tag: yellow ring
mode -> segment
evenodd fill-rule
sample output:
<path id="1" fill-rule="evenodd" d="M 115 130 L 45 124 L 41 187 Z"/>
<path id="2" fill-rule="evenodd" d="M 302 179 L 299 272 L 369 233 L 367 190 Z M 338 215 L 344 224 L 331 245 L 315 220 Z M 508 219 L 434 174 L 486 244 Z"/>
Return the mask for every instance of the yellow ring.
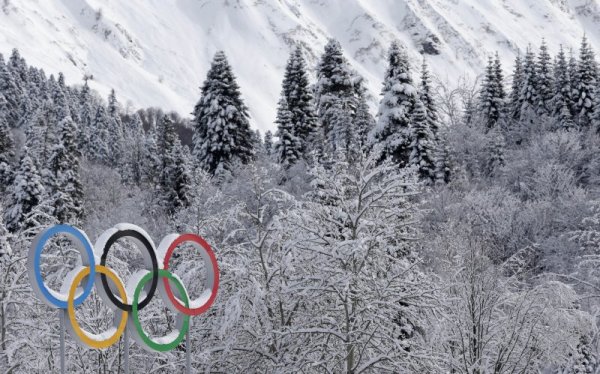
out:
<path id="1" fill-rule="evenodd" d="M 84 267 L 74 278 L 70 287 L 67 301 L 68 305 L 68 313 L 71 325 L 75 333 L 79 338 L 83 342 L 91 348 L 102 349 L 112 346 L 121 336 L 125 329 L 127 321 L 127 312 L 123 310 L 121 319 L 115 333 L 105 340 L 96 340 L 89 337 L 80 327 L 76 320 L 74 304 L 75 292 L 77 287 L 85 276 L 90 274 L 90 267 Z M 125 289 L 121 281 L 111 269 L 101 265 L 96 265 L 95 270 L 97 274 L 104 274 L 110 278 L 117 287 L 120 295 L 124 303 L 127 303 Z"/>

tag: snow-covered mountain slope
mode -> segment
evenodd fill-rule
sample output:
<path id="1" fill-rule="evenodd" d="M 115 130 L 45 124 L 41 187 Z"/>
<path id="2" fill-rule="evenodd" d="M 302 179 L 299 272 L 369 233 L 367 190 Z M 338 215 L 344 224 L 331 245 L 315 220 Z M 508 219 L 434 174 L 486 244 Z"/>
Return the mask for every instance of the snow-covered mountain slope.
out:
<path id="1" fill-rule="evenodd" d="M 0 52 L 6 56 L 16 46 L 29 63 L 44 68 L 48 73 L 65 72 L 68 83 L 78 83 L 85 74 L 94 74 L 93 86 L 105 95 L 114 86 L 122 102 L 138 107 L 153 106 L 176 110 L 184 115 L 190 113 L 199 95 L 199 89 L 215 51 L 221 49 L 226 52 L 237 75 L 246 101 L 251 110 L 253 125 L 261 130 L 272 128 L 283 69 L 289 52 L 295 42 L 305 46 L 310 64 L 314 67 L 328 37 L 335 37 L 340 41 L 353 65 L 367 79 L 370 90 L 376 99 L 384 70 L 386 50 L 393 39 L 398 39 L 409 49 L 414 65 L 418 66 L 424 52 L 434 72 L 442 79 L 455 80 L 459 75 L 479 73 L 488 54 L 498 50 L 504 60 L 507 73 L 516 52 L 531 43 L 537 46 L 545 36 L 553 53 L 559 43 L 576 47 L 585 31 L 595 49 L 600 48 L 600 0 L 0 0 Z"/>

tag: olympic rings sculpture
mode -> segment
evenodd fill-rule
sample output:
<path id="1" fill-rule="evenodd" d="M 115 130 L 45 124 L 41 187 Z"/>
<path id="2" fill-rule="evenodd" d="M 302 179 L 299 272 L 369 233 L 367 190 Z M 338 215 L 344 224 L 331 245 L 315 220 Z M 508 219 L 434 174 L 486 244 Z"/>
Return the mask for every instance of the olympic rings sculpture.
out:
<path id="1" fill-rule="evenodd" d="M 62 224 L 47 228 L 36 236 L 29 251 L 28 260 L 28 275 L 32 288 L 37 296 L 48 305 L 55 308 L 66 309 L 70 322 L 67 329 L 72 337 L 81 345 L 99 349 L 107 348 L 117 342 L 125 330 L 128 320 L 134 327 L 132 336 L 135 341 L 147 350 L 163 352 L 177 347 L 183 339 L 189 328 L 189 319 L 206 311 L 213 303 L 217 295 L 219 283 L 219 271 L 215 255 L 210 246 L 202 237 L 194 234 L 171 234 L 163 238 L 157 249 L 149 235 L 140 227 L 130 224 L 119 224 L 100 235 L 93 248 L 90 241 L 84 232 L 71 226 Z M 41 270 L 41 254 L 44 247 L 51 238 L 59 234 L 66 235 L 81 255 L 81 265 L 76 267 L 68 273 L 59 291 L 51 290 L 44 282 Z M 169 264 L 175 248 L 184 243 L 190 243 L 199 250 L 205 266 L 206 277 L 202 294 L 196 300 L 190 300 L 188 293 L 180 278 L 169 271 Z M 93 334 L 81 328 L 76 319 L 75 307 L 81 305 L 91 293 L 94 285 L 101 299 L 115 311 L 113 327 L 100 334 Z M 112 245 L 120 238 L 130 238 L 142 253 L 145 268 L 132 274 L 126 286 L 118 275 L 106 265 L 107 256 Z M 160 296 L 170 310 L 177 314 L 174 330 L 166 336 L 152 339 L 144 331 L 139 318 L 139 311 L 149 304 L 157 290 Z"/>

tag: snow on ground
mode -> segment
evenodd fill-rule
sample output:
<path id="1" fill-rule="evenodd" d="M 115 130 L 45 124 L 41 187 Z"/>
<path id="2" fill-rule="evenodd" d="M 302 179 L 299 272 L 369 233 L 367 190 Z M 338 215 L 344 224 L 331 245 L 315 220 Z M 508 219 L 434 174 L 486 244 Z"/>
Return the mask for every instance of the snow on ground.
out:
<path id="1" fill-rule="evenodd" d="M 262 130 L 272 129 L 283 70 L 289 52 L 295 42 L 305 45 L 310 66 L 314 67 L 329 36 L 339 39 L 353 65 L 367 80 L 373 103 L 377 100 L 385 64 L 386 51 L 392 39 L 398 39 L 409 48 L 414 66 L 419 66 L 422 58 L 419 50 L 440 51 L 438 55 L 425 54 L 435 74 L 444 80 L 454 81 L 461 75 L 479 73 L 488 54 L 499 50 L 508 74 L 516 51 L 531 43 L 537 47 L 543 36 L 547 39 L 554 54 L 556 45 L 578 46 L 585 29 L 596 50 L 600 52 L 600 0 L 256 0 L 4 0 L 0 6 L 0 52 L 6 56 L 17 46 L 29 63 L 44 68 L 47 73 L 65 72 L 69 84 L 80 82 L 85 74 L 94 74 L 93 86 L 104 95 L 114 86 L 122 103 L 133 107 L 157 106 L 189 115 L 199 96 L 199 89 L 214 53 L 221 48 L 228 55 L 251 113 L 253 126 Z"/>

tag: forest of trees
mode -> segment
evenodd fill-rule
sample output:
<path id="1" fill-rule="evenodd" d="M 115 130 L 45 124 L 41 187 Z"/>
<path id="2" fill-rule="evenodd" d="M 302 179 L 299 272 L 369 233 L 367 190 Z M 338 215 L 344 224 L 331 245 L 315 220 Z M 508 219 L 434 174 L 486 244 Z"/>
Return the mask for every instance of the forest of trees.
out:
<path id="1" fill-rule="evenodd" d="M 62 74 L 56 77 L 28 64 L 15 48 L 6 61 L 0 53 L 0 372 L 12 373 L 56 372 L 59 324 L 56 312 L 34 299 L 27 276 L 26 259 L 31 240 L 44 227 L 63 222 L 82 228 L 92 240 L 118 222 L 131 222 L 145 228 L 157 242 L 170 232 L 193 232 L 202 235 L 215 249 L 221 272 L 221 289 L 212 309 L 192 321 L 192 364 L 196 372 L 441 373 L 597 373 L 600 369 L 600 69 L 585 35 L 579 47 L 547 45 L 546 40 L 516 56 L 512 71 L 504 70 L 498 54 L 490 54 L 480 78 L 442 82 L 430 73 L 425 58 L 418 67 L 411 66 L 405 46 L 391 44 L 377 114 L 372 114 L 363 78 L 350 66 L 338 41 L 329 40 L 312 76 L 301 47 L 292 49 L 285 68 L 273 134 L 254 131 L 232 67 L 223 52 L 216 52 L 190 119 L 155 108 L 134 111 L 123 109 L 114 90 L 105 101 L 88 84 L 68 86 Z M 67 339 L 67 361 L 70 372 L 122 372 L 123 342 L 105 351 L 88 350 Z M 68 270 L 77 263 L 77 252 L 59 238 L 44 250 L 46 284 L 58 290 Z M 157 373 L 182 371 L 184 349 L 153 355 L 133 344 L 130 360 L 133 372 Z M 79 323 L 98 333 L 112 324 L 112 311 L 94 294 L 78 311 Z M 141 322 L 152 335 L 165 335 L 175 318 L 159 300 L 143 311 Z M 137 260 L 131 243 L 120 240 L 109 262 L 122 277 L 130 275 Z M 202 262 L 182 255 L 173 269 L 195 296 Z"/>

